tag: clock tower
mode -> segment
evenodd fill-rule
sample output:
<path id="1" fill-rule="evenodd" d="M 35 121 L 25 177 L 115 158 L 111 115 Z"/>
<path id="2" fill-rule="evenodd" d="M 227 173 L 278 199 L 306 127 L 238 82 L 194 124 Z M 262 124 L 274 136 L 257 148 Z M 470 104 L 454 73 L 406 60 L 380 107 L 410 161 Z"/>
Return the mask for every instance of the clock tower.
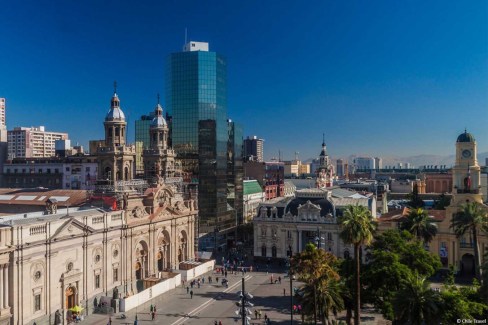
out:
<path id="1" fill-rule="evenodd" d="M 480 193 L 480 167 L 477 161 L 477 153 L 476 142 L 473 136 L 465 130 L 465 132 L 459 135 L 456 142 L 456 158 L 455 165 L 452 170 L 453 176 L 453 194 L 462 194 L 463 201 L 470 199 L 473 201 L 482 202 L 482 197 Z"/>

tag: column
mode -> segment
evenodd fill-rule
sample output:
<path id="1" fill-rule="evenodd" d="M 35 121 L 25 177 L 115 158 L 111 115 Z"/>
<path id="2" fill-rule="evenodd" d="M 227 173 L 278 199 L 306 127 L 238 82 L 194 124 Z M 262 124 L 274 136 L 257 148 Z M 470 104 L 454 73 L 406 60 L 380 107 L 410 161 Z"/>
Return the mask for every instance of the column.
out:
<path id="1" fill-rule="evenodd" d="M 3 309 L 3 296 L 5 291 L 4 288 L 3 275 L 3 271 L 4 265 L 0 265 L 0 310 Z"/>
<path id="2" fill-rule="evenodd" d="M 299 233 L 298 240 L 299 240 L 298 244 L 299 250 L 299 254 L 302 250 L 302 231 L 297 232 Z"/>
<path id="3" fill-rule="evenodd" d="M 7 263 L 4 267 L 4 292 L 5 290 L 4 304 L 5 308 L 8 308 L 9 306 L 9 296 L 8 279 L 8 265 Z"/>

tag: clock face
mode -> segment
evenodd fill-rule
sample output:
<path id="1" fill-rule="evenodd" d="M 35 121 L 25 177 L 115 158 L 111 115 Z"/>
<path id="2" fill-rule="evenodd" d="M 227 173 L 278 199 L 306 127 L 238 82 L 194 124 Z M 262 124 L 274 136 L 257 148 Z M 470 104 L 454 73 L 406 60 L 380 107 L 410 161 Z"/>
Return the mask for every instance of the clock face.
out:
<path id="1" fill-rule="evenodd" d="M 471 151 L 469 150 L 463 150 L 462 153 L 463 158 L 470 158 L 471 156 Z"/>

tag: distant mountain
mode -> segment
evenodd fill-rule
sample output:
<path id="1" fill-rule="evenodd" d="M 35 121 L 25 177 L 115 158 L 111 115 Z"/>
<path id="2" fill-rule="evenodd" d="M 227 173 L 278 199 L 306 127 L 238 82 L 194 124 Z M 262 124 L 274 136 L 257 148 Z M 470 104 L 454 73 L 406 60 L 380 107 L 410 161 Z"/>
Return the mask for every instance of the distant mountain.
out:
<path id="1" fill-rule="evenodd" d="M 382 164 L 384 169 L 387 166 L 396 166 L 401 162 L 405 167 L 405 163 L 411 163 L 416 169 L 420 166 L 429 165 L 438 166 L 442 165 L 446 165 L 447 168 L 451 168 L 454 164 L 455 160 L 455 155 L 441 156 L 443 155 L 434 155 L 422 154 L 424 155 L 408 156 L 404 157 L 396 156 L 390 156 L 382 157 Z M 484 152 L 482 153 L 478 153 L 477 157 L 479 165 L 484 166 L 485 162 L 488 157 L 488 152 Z M 356 157 L 365 156 L 367 155 L 351 155 L 343 159 L 347 160 L 351 165 Z M 304 163 L 310 164 L 314 158 L 310 158 L 306 160 L 305 159 Z M 333 164 L 336 165 L 336 159 L 332 159 Z"/>

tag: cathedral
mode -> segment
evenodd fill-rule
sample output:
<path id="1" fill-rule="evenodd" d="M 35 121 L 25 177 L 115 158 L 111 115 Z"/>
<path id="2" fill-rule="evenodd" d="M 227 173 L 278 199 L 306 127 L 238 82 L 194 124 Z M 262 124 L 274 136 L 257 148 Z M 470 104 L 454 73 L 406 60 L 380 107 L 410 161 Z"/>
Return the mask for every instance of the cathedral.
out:
<path id="1" fill-rule="evenodd" d="M 63 196 L 31 195 L 18 190 L 10 195 L 1 195 L 3 200 L 31 200 L 45 203 L 46 211 L 4 215 L 0 219 L 0 324 L 65 324 L 68 312 L 74 305 L 83 307 L 85 315 L 93 313 L 98 301 L 106 296 L 123 299 L 139 292 L 145 288 L 147 279 L 158 281 L 172 276 L 182 262 L 194 260 L 194 226 L 197 215 L 197 202 L 185 196 L 182 186 L 178 182 L 180 174 L 173 150 L 168 147 L 168 126 L 162 114 L 162 108 L 158 103 L 155 109 L 155 116 L 150 126 L 151 145 L 144 153 L 145 174 L 150 181 L 135 178 L 135 147 L 126 143 L 127 122 L 115 90 L 110 102 L 110 108 L 104 119 L 105 136 L 104 143 L 97 148 L 96 156 L 98 161 L 99 179 L 94 192 L 78 191 L 63 191 Z M 71 207 L 62 204 L 75 195 L 86 195 L 86 205 Z M 115 203 L 106 206 L 107 198 Z"/>

